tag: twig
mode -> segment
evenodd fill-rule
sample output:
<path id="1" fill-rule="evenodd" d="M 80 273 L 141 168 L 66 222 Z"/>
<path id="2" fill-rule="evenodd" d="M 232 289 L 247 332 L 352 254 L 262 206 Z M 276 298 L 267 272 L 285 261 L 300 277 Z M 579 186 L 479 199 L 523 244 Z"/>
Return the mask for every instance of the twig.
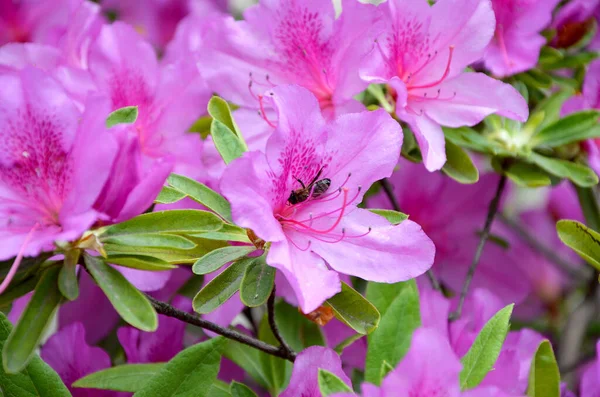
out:
<path id="1" fill-rule="evenodd" d="M 550 262 L 554 264 L 557 268 L 570 277 L 578 280 L 584 282 L 589 279 L 589 272 L 577 269 L 567 261 L 561 257 L 549 247 L 537 239 L 521 224 L 517 221 L 511 219 L 504 214 L 499 215 L 501 221 L 516 232 L 526 243 L 541 254 Z"/>
<path id="2" fill-rule="evenodd" d="M 399 203 L 393 191 L 393 187 L 387 178 L 385 178 L 379 181 L 385 192 L 391 204 L 393 209 L 398 212 L 401 212 Z M 433 289 L 436 291 L 441 291 L 441 287 L 439 282 L 431 269 L 426 272 L 428 279 L 429 279 Z"/>
<path id="3" fill-rule="evenodd" d="M 454 320 L 459 318 L 461 314 L 465 299 L 468 293 L 470 285 L 474 275 L 485 245 L 489 237 L 492 224 L 498 211 L 500 200 L 506 184 L 506 176 L 502 175 L 500 178 L 495 195 L 489 205 L 485 223 L 473 260 L 467 272 L 456 311 L 450 315 L 450 319 Z"/>
<path id="4" fill-rule="evenodd" d="M 146 294 L 146 296 L 159 314 L 178 319 L 184 322 L 209 330 L 227 338 L 260 350 L 268 354 L 294 362 L 296 355 L 293 351 L 286 351 L 278 347 L 269 344 L 229 328 L 225 328 L 194 315 L 177 309 L 166 302 L 159 301 Z"/>
<path id="5" fill-rule="evenodd" d="M 294 351 L 290 347 L 280 333 L 277 325 L 275 319 L 275 286 L 273 286 L 272 292 L 267 302 L 267 312 L 269 324 L 272 331 L 275 337 L 280 344 L 280 349 L 290 354 L 295 355 Z"/>

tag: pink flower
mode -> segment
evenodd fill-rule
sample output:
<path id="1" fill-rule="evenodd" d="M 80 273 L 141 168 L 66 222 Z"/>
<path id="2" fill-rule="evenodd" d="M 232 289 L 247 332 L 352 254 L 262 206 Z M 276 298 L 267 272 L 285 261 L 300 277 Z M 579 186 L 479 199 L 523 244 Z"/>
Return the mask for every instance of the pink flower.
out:
<path id="1" fill-rule="evenodd" d="M 393 89 L 396 100 L 396 114 L 410 125 L 418 141 L 426 168 L 431 171 L 440 169 L 446 161 L 444 136 L 441 126 L 454 127 L 475 125 L 488 115 L 494 113 L 523 121 L 527 119 L 528 111 L 526 102 L 513 87 L 480 73 L 464 73 L 465 67 L 482 57 L 486 47 L 493 35 L 494 15 L 488 0 L 439 0 L 432 7 L 424 0 L 390 0 L 378 7 L 384 11 L 386 30 L 377 38 L 375 47 L 366 59 L 364 66 L 361 71 L 362 78 L 371 83 L 387 83 Z"/>
<path id="2" fill-rule="evenodd" d="M 321 397 L 318 384 L 318 373 L 319 369 L 323 369 L 332 373 L 341 379 L 349 386 L 351 386 L 351 381 L 342 369 L 342 364 L 338 355 L 331 349 L 318 346 L 312 346 L 299 353 L 295 361 L 290 382 L 287 388 L 282 392 L 281 397 Z"/>
<path id="3" fill-rule="evenodd" d="M 596 345 L 596 350 L 597 354 L 596 361 L 590 366 L 586 369 L 582 376 L 581 381 L 580 389 L 581 397 L 596 397 L 600 392 L 600 341 L 598 341 Z"/>
<path id="4" fill-rule="evenodd" d="M 160 65 L 152 47 L 146 42 L 130 27 L 119 22 L 104 27 L 90 49 L 89 60 L 89 70 L 99 91 L 110 98 L 113 110 L 128 106 L 139 106 L 139 116 L 133 127 L 139 141 L 139 149 L 145 160 L 144 169 L 147 177 L 162 178 L 150 170 L 161 165 L 152 162 L 160 158 L 164 161 L 175 161 L 175 171 L 195 178 L 203 175 L 199 153 L 202 149 L 202 142 L 197 134 L 188 134 L 187 131 L 194 121 L 203 114 L 211 94 L 202 81 L 193 62 L 182 60 Z"/>
<path id="5" fill-rule="evenodd" d="M 215 91 L 228 100 L 242 106 L 265 110 L 260 95 L 273 86 L 280 84 L 297 84 L 310 90 L 317 98 L 322 109 L 330 116 L 365 109 L 352 97 L 365 89 L 367 84 L 361 81 L 355 66 L 372 47 L 372 31 L 377 28 L 379 16 L 377 7 L 352 0 L 343 0 L 343 13 L 336 19 L 332 2 L 317 0 L 291 0 L 287 1 L 263 1 L 259 4 L 246 10 L 244 14 L 245 20 L 236 22 L 232 17 L 217 19 L 204 43 L 212 48 L 203 49 L 200 61 L 201 72 Z"/>
<path id="6" fill-rule="evenodd" d="M 6 259 L 17 255 L 17 260 L 0 289 L 4 289 L 16 270 L 22 256 L 33 256 L 44 250 L 52 250 L 55 241 L 70 241 L 78 238 L 95 222 L 99 215 L 92 207 L 109 176 L 111 166 L 117 150 L 117 145 L 105 128 L 106 113 L 101 112 L 101 101 L 91 100 L 88 104 L 88 111 L 82 115 L 73 101 L 56 81 L 42 71 L 27 67 L 20 72 L 0 74 L 0 84 L 3 88 L 0 93 L 0 210 L 0 235 L 3 242 L 0 252 L 0 259 Z"/>
<path id="7" fill-rule="evenodd" d="M 557 30 L 557 35 L 552 44 L 560 48 L 568 47 L 578 42 L 593 26 L 588 22 L 596 21 L 600 20 L 600 0 L 572 0 L 563 6 L 556 15 L 552 24 L 552 27 Z M 596 35 L 588 45 L 588 49 L 592 50 L 596 50 L 600 49 L 600 34 L 596 32 Z"/>
<path id="8" fill-rule="evenodd" d="M 397 226 L 392 226 L 383 218 L 370 212 L 356 207 L 368 187 L 376 181 L 390 175 L 398 159 L 401 142 L 400 126 L 383 110 L 341 116 L 334 121 L 326 122 L 320 112 L 317 99 L 305 89 L 297 86 L 280 86 L 271 91 L 266 95 L 278 114 L 278 127 L 268 141 L 266 153 L 251 152 L 230 164 L 221 180 L 221 190 L 232 206 L 233 219 L 238 225 L 252 229 L 259 237 L 270 244 L 267 262 L 283 273 L 296 293 L 300 306 L 305 313 L 313 311 L 326 299 L 340 291 L 339 272 L 379 282 L 395 282 L 416 277 L 426 271 L 432 264 L 435 247 L 418 225 L 411 221 L 405 221 Z M 304 197 L 294 195 L 301 187 L 301 182 L 309 186 Z"/>
<path id="9" fill-rule="evenodd" d="M 409 219 L 418 223 L 433 241 L 436 247 L 436 259 L 433 270 L 441 282 L 457 293 L 462 287 L 468 267 L 472 260 L 487 213 L 489 203 L 492 198 L 499 178 L 493 174 L 482 175 L 478 183 L 471 185 L 462 185 L 440 173 L 430 173 L 420 165 L 401 159 L 398 170 L 390 178 L 397 200 L 402 211 L 409 215 Z M 529 294 L 530 287 L 519 266 L 506 266 L 513 263 L 507 260 L 507 251 L 493 242 L 487 242 L 483 254 L 473 280 L 473 287 L 487 288 L 499 296 L 504 303 L 521 302 Z M 381 193 L 367 201 L 369 206 L 375 208 L 392 208 L 389 199 Z"/>
<path id="10" fill-rule="evenodd" d="M 501 77 L 508 76 L 532 69 L 537 63 L 541 48 L 546 44 L 546 40 L 540 33 L 552 22 L 552 12 L 560 0 L 491 0 L 496 18 L 496 27 L 493 39 L 488 47 L 484 58 L 485 66 L 495 75 Z"/>
<path id="11" fill-rule="evenodd" d="M 109 355 L 101 348 L 89 346 L 85 338 L 85 330 L 81 323 L 74 323 L 55 334 L 44 344 L 41 350 L 41 356 L 60 376 L 73 395 L 73 397 L 99 397 L 118 396 L 123 394 L 107 391 L 90 389 L 72 388 L 71 385 L 77 380 L 87 375 L 100 370 L 105 369 L 111 366 L 111 361 Z"/>

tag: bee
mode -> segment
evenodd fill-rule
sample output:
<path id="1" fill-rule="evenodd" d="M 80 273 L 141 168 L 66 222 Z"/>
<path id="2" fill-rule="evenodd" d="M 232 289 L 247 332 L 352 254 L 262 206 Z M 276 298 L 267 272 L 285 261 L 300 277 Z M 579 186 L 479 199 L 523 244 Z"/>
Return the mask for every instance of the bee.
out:
<path id="1" fill-rule="evenodd" d="M 321 168 L 311 182 L 306 186 L 299 178 L 295 178 L 301 185 L 303 187 L 292 191 L 287 201 L 292 205 L 294 205 L 303 202 L 310 198 L 317 198 L 324 194 L 327 191 L 331 184 L 331 180 L 328 178 L 318 179 L 321 175 L 323 168 Z"/>

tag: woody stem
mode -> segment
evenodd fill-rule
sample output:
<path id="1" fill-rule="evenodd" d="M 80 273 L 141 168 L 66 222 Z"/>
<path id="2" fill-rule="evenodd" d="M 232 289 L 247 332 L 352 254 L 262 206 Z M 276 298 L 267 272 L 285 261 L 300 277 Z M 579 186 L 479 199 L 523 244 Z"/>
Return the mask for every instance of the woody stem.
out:
<path id="1" fill-rule="evenodd" d="M 296 355 L 290 347 L 285 340 L 281 334 L 276 323 L 275 316 L 275 284 L 267 302 L 267 309 L 268 321 L 272 332 L 277 340 L 280 344 L 280 349 L 288 354 Z"/>

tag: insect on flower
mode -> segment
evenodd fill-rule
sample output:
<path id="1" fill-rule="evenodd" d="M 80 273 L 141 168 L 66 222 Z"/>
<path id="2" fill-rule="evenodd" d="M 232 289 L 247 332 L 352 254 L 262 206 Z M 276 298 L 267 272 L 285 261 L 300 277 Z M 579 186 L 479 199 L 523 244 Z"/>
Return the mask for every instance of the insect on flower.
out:
<path id="1" fill-rule="evenodd" d="M 327 191 L 332 181 L 328 178 L 319 179 L 323 170 L 323 166 L 310 183 L 306 185 L 299 179 L 294 177 L 301 185 L 303 187 L 292 191 L 287 201 L 292 205 L 294 205 L 305 201 L 309 198 L 318 198 Z"/>

